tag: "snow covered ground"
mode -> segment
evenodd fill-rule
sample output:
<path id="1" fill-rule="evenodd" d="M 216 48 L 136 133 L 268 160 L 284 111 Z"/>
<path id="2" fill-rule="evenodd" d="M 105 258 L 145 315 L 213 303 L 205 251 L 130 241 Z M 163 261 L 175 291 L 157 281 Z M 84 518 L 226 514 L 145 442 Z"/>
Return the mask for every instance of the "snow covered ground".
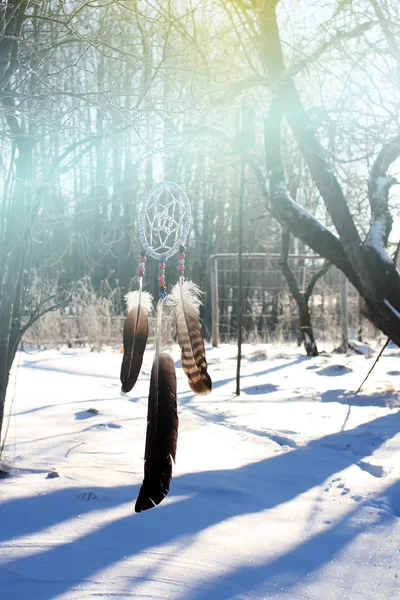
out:
<path id="1" fill-rule="evenodd" d="M 47 351 L 18 354 L 9 399 L 12 403 L 6 453 L 14 468 L 10 476 L 0 480 L 0 600 L 82 600 L 93 599 L 258 600 L 266 598 L 301 600 L 394 600 L 400 598 L 400 414 L 399 409 L 400 351 L 389 346 L 359 396 L 353 396 L 376 356 L 326 354 L 308 359 L 298 347 L 244 346 L 242 396 L 235 397 L 236 347 L 229 345 L 207 351 L 214 390 L 208 397 L 194 397 L 185 381 L 176 347 L 180 427 L 177 457 L 170 493 L 160 506 L 144 513 L 134 514 L 134 505 L 142 479 L 149 377 L 153 352 L 147 350 L 140 380 L 129 395 L 120 395 L 119 371 L 122 355 L 115 349 L 97 353 L 87 350 Z"/>

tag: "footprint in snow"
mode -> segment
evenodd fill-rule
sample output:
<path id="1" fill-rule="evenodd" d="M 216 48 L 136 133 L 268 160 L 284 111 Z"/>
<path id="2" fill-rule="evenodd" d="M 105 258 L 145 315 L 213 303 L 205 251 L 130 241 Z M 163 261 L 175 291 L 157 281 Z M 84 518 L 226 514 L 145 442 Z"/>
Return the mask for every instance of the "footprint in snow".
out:
<path id="1" fill-rule="evenodd" d="M 350 491 L 349 487 L 348 489 L 343 483 L 337 486 L 338 489 L 342 489 L 341 495 L 347 495 Z"/>
<path id="2" fill-rule="evenodd" d="M 120 429 L 122 426 L 120 424 L 114 423 L 99 423 L 101 424 L 94 425 L 93 428 L 98 429 L 104 429 L 108 428 L 115 429 Z"/>
<path id="3" fill-rule="evenodd" d="M 337 486 L 335 486 L 339 489 L 342 489 L 342 495 L 346 495 L 350 491 L 349 488 L 345 487 L 345 483 L 338 483 L 342 481 L 342 477 L 336 477 L 330 481 L 327 487 L 325 488 L 324 492 L 329 492 L 336 483 L 337 483 Z"/>
<path id="4" fill-rule="evenodd" d="M 359 502 L 363 500 L 363 496 L 359 495 L 354 495 L 350 497 L 352 498 L 351 499 L 355 501 L 355 502 Z"/>

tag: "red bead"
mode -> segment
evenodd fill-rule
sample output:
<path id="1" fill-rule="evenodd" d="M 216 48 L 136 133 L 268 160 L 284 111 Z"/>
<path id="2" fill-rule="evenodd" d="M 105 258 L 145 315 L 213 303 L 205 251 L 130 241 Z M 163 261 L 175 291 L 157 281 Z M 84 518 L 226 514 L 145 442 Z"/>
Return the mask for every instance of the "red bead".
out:
<path id="1" fill-rule="evenodd" d="M 145 256 L 141 256 L 140 259 L 140 263 L 144 263 L 146 262 L 146 258 Z"/>
<path id="2" fill-rule="evenodd" d="M 178 256 L 179 259 L 184 259 L 185 257 L 185 253 L 179 253 Z"/>
<path id="3" fill-rule="evenodd" d="M 177 270 L 178 268 L 178 272 L 180 273 L 183 273 L 185 269 L 185 266 L 183 264 L 179 264 Z"/>
<path id="4" fill-rule="evenodd" d="M 138 269 L 138 275 L 139 277 L 143 277 L 143 276 L 145 272 L 145 268 L 143 266 L 139 266 Z"/>
<path id="5" fill-rule="evenodd" d="M 164 287 L 165 281 L 165 280 L 163 281 L 159 280 L 158 283 L 159 287 Z"/>
<path id="6" fill-rule="evenodd" d="M 165 264 L 164 262 L 160 262 L 158 265 L 159 269 L 165 269 Z"/>

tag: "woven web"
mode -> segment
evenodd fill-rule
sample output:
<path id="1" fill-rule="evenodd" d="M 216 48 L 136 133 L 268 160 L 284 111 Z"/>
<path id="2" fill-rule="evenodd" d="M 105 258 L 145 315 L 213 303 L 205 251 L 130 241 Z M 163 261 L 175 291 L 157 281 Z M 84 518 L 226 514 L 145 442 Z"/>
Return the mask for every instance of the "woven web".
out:
<path id="1" fill-rule="evenodd" d="M 149 254 L 155 258 L 159 258 L 163 256 L 169 257 L 177 251 L 180 244 L 184 244 L 187 236 L 190 218 L 190 206 L 186 195 L 182 189 L 175 184 L 165 182 L 153 188 L 144 206 L 140 226 L 141 230 L 142 244 Z"/>

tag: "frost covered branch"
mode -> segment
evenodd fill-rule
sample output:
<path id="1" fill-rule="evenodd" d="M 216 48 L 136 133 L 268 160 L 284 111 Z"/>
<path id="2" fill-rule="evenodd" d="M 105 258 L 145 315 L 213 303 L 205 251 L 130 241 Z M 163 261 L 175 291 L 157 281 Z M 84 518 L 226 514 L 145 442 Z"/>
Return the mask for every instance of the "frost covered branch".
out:
<path id="1" fill-rule="evenodd" d="M 375 249 L 382 257 L 386 261 L 392 262 L 387 254 L 386 249 L 388 239 L 392 226 L 393 219 L 388 204 L 389 196 L 389 192 L 392 186 L 398 183 L 395 177 L 388 176 L 387 172 L 390 166 L 400 155 L 400 134 L 388 142 L 384 145 L 376 158 L 372 168 L 368 184 L 368 194 L 371 211 L 371 223 L 370 230 L 365 242 L 365 245 Z"/>
<path id="2" fill-rule="evenodd" d="M 357 289 L 359 285 L 358 277 L 352 268 L 339 238 L 325 227 L 310 213 L 291 198 L 286 188 L 284 172 L 281 157 L 280 140 L 281 112 L 278 102 L 274 100 L 265 122 L 265 149 L 267 165 L 267 180 L 269 203 L 270 210 L 279 221 L 294 235 L 320 255 L 343 271 Z"/>

